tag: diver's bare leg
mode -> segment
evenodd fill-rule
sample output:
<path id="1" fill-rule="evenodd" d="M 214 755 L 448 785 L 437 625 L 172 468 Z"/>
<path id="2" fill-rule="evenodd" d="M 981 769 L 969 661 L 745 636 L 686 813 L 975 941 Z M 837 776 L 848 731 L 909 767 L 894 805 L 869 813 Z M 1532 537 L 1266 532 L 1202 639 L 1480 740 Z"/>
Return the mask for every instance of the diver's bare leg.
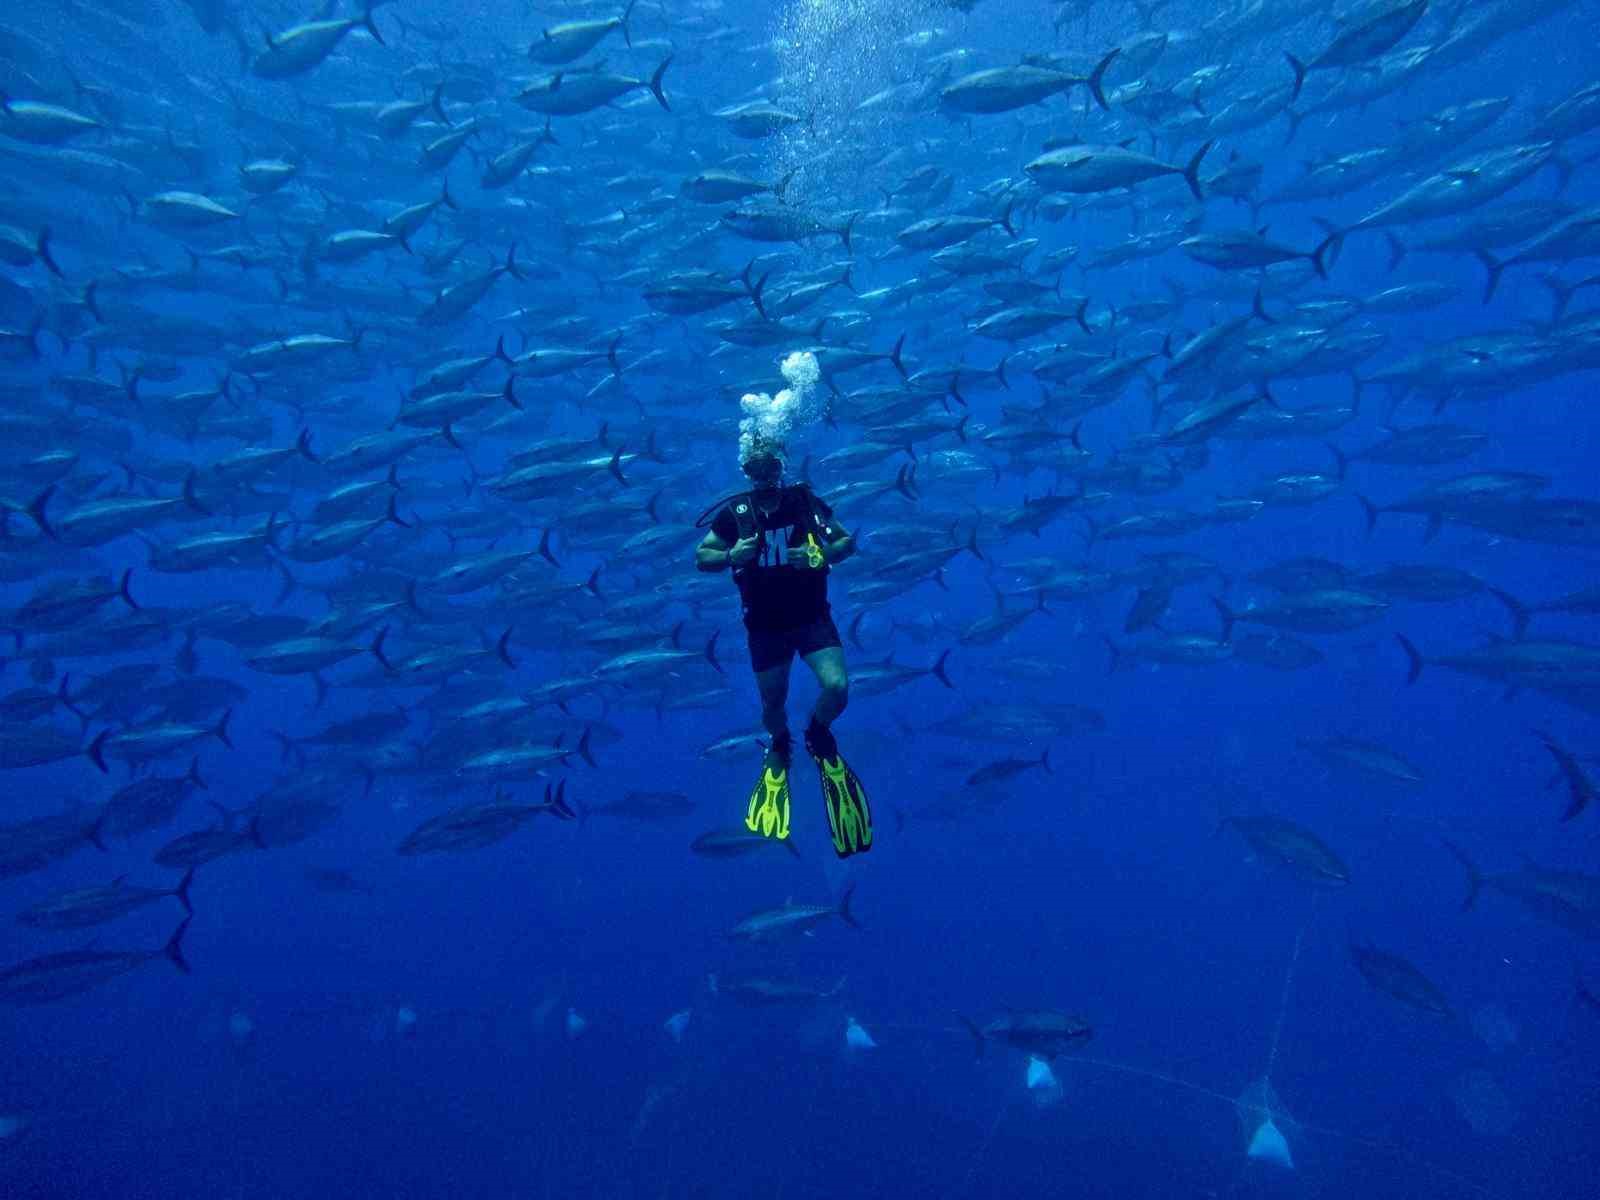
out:
<path id="1" fill-rule="evenodd" d="M 812 652 L 803 659 L 817 678 L 820 690 L 812 716 L 813 721 L 824 728 L 829 728 L 848 705 L 848 676 L 843 647 L 831 646 Z"/>
<path id="2" fill-rule="evenodd" d="M 788 730 L 786 704 L 789 687 L 791 663 L 786 661 L 784 664 L 755 674 L 762 705 L 762 721 L 767 732 L 775 738 Z"/>

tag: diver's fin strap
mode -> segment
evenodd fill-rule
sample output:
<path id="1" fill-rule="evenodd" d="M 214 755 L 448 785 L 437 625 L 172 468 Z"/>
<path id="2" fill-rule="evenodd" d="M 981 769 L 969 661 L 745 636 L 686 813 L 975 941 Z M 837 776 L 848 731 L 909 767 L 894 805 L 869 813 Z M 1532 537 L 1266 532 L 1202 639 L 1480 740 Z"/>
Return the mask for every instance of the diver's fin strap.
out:
<path id="1" fill-rule="evenodd" d="M 842 858 L 870 850 L 873 839 L 870 806 L 863 786 L 842 758 L 837 755 L 829 759 L 817 758 L 826 814 L 834 848 L 838 856 Z"/>
<path id="2" fill-rule="evenodd" d="M 747 830 L 767 838 L 787 839 L 790 832 L 790 795 L 786 770 L 776 769 L 764 764 L 761 774 L 750 796 L 746 819 Z"/>

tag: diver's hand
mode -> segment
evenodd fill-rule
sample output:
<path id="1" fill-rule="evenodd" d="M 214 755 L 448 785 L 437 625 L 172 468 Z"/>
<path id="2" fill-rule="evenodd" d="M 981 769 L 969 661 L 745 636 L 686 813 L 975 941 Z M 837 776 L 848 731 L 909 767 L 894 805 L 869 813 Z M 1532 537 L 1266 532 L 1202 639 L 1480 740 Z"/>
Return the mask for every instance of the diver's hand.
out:
<path id="1" fill-rule="evenodd" d="M 755 535 L 737 540 L 728 552 L 729 561 L 733 567 L 743 567 L 753 560 L 757 556 L 759 539 Z"/>
<path id="2" fill-rule="evenodd" d="M 814 543 L 788 547 L 786 555 L 787 566 L 807 570 L 821 569 L 826 563 L 826 558 L 820 547 Z"/>

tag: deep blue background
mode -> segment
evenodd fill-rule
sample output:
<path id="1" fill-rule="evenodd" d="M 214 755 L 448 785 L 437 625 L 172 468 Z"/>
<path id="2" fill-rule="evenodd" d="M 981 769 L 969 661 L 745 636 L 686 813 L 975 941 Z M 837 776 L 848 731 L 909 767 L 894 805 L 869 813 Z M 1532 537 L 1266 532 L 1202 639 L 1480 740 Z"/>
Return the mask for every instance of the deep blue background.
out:
<path id="1" fill-rule="evenodd" d="M 1032 619 L 1006 643 L 953 654 L 954 696 L 929 679 L 852 707 L 839 732 L 883 816 L 870 861 L 834 866 L 809 778 L 796 784 L 802 860 L 703 861 L 685 852 L 690 836 L 741 811 L 750 763 L 700 757 L 701 746 L 756 724 L 753 686 L 735 670 L 735 711 L 666 718 L 621 707 L 606 716 L 624 735 L 570 786 L 594 803 L 636 788 L 684 790 L 701 806 L 693 822 L 545 824 L 480 854 L 397 860 L 389 849 L 430 810 L 387 780 L 307 845 L 231 858 L 199 874 L 188 979 L 157 965 L 50 1008 L 0 1011 L 0 1113 L 26 1114 L 32 1127 L 0 1150 L 0 1186 L 12 1196 L 499 1196 L 1235 1195 L 1582 1196 L 1595 1178 L 1597 1015 L 1573 1001 L 1574 967 L 1600 979 L 1594 949 L 1491 894 L 1462 915 L 1463 875 L 1437 840 L 1446 831 L 1491 869 L 1535 862 L 1595 871 L 1594 814 L 1565 827 L 1535 726 L 1586 752 L 1594 721 L 1550 701 L 1431 669 L 1408 690 L 1394 631 L 1436 654 L 1505 629 L 1504 612 L 1489 598 L 1450 606 L 1399 605 L 1380 626 L 1319 641 L 1329 662 L 1286 676 L 1244 667 L 1107 671 L 1102 632 L 1118 630 L 1129 591 Z M 1593 583 L 1594 554 L 1499 540 L 1455 526 L 1423 545 L 1420 519 L 1388 516 L 1368 539 L 1354 491 L 1390 500 L 1452 469 L 1418 472 L 1355 464 L 1345 493 L 1312 509 L 1284 509 L 1176 544 L 1246 573 L 1273 560 L 1313 553 L 1365 568 L 1403 560 L 1458 564 L 1529 600 Z M 1383 141 L 1402 119 L 1490 93 L 1517 97 L 1489 145 L 1591 79 L 1596 5 L 1581 2 L 1486 57 L 1281 145 L 1281 121 L 1238 142 L 1268 165 L 1267 192 L 1309 160 Z M 1108 728 L 1049 746 L 1055 774 L 1023 774 L 983 821 L 894 825 L 886 814 L 949 794 L 976 765 L 1045 748 L 966 744 L 916 734 L 928 720 L 1017 695 L 991 668 L 1016 653 L 1053 658 L 1061 674 L 1032 698 L 1096 706 Z M 1579 376 L 1447 412 L 1496 439 L 1470 469 L 1540 470 L 1554 477 L 1551 493 L 1596 499 L 1591 378 Z M 1390 319 L 1383 361 L 1448 336 L 1544 317 L 1546 296 L 1527 267 L 1509 273 L 1493 305 L 1479 305 L 1482 271 L 1469 257 L 1412 258 L 1390 277 L 1381 238 L 1356 236 L 1329 286 L 1358 295 L 1419 278 L 1459 284 L 1460 302 L 1416 320 Z M 237 752 L 205 751 L 213 798 L 240 808 L 278 771 L 274 727 L 305 731 L 395 697 L 342 690 L 317 714 L 306 683 L 251 675 L 218 643 L 204 643 L 206 670 L 237 676 L 254 694 L 235 718 Z M 953 1013 L 990 1017 L 1007 1005 L 1067 1008 L 1096 1025 L 1088 1062 L 1059 1061 L 1064 1102 L 1036 1110 L 1023 1092 L 1023 1057 L 994 1046 L 978 1064 Z M 1275 811 L 1316 829 L 1351 865 L 1351 886 L 1322 896 L 1252 860 L 1234 834 L 1212 835 L 1221 813 Z M 1293 1180 L 1247 1165 L 1231 1098 L 1264 1073 L 1292 945 L 1306 931 L 1271 1081 L 1292 1115 Z M 773 24 L 740 6 L 740 35 L 714 55 L 686 56 L 669 87 L 688 121 L 770 78 L 773 60 L 753 48 Z M 1317 443 L 1225 443 L 1166 505 L 1200 507 L 1288 468 L 1329 469 Z M 723 933 L 752 908 L 833 895 L 854 877 L 860 934 L 831 923 L 801 943 L 734 947 Z M 1367 988 L 1348 961 L 1352 936 L 1410 957 L 1452 997 L 1460 1019 L 1429 1019 Z M 0 909 L 119 875 L 153 884 L 155 836 L 0 885 Z M 1409 792 L 1329 772 L 1296 742 L 1331 733 L 1385 742 L 1424 768 L 1427 785 Z M 706 988 L 714 972 L 760 971 L 845 987 L 838 1002 L 809 1011 L 742 1008 Z M 965 557 L 892 610 L 957 628 L 991 609 L 984 565 Z M 6 807 L 17 818 L 103 798 L 109 785 L 81 760 L 6 778 Z M 1003 63 L 1038 21 L 1037 6 L 995 2 L 928 18 Z M 1175 254 L 1077 283 L 1100 303 L 1148 296 L 1171 278 L 1204 297 L 1215 275 Z M 1505 1137 L 1473 1133 L 1450 1098 L 1463 1072 L 1488 1068 L 1520 1117 Z M 1274 237 L 1310 245 L 1317 217 L 1351 221 L 1400 189 L 1392 179 L 1332 205 L 1267 211 Z M 689 513 L 737 485 L 724 432 L 681 448 L 706 493 L 668 498 Z M 165 54 L 232 79 L 233 48 L 205 41 L 175 13 L 161 37 Z M 1130 228 L 1103 210 L 1025 231 L 1052 245 L 1112 245 Z M 1085 446 L 1107 452 L 1148 427 L 1139 391 L 1085 423 Z M 1092 53 L 1136 29 L 1135 15 L 1106 8 L 1064 30 L 1062 49 Z M 1006 558 L 1085 555 L 1079 526 L 1065 522 L 999 551 Z M 153 948 L 171 928 L 165 905 L 105 931 L 95 945 Z M 299 872 L 313 864 L 345 864 L 378 889 L 372 898 L 311 892 Z M 488 5 L 461 45 L 522 42 L 534 26 Z M 1492 1005 L 1512 1017 L 1520 1043 L 1496 1053 L 1472 1032 L 1471 1014 Z M 598 656 L 526 653 L 520 677 L 527 684 L 592 666 Z M 1206 588 L 1183 589 L 1168 627 L 1214 630 Z M 0 961 L 78 944 L 7 925 Z M 1350 449 L 1376 441 L 1388 407 L 1378 399 L 1333 440 Z M 1349 381 L 1330 377 L 1281 389 L 1287 406 L 1346 398 Z M 922 663 L 942 648 L 880 633 L 866 655 Z M 631 289 L 585 295 L 602 324 L 639 311 Z M 186 582 L 143 574 L 142 603 L 194 603 Z M 596 415 L 565 402 L 551 408 L 551 432 L 587 432 Z M 851 1060 L 842 1047 L 847 1015 L 873 1032 L 881 1048 Z M 916 258 L 857 272 L 863 289 L 919 270 Z M 1095 565 L 1124 567 L 1152 545 L 1096 546 Z M 84 362 L 72 351 L 12 380 L 22 387 Z M 952 123 L 935 151 L 958 168 L 967 132 Z M 1589 637 L 1583 621 L 1540 616 L 1542 634 Z M 1600 201 L 1588 164 L 1565 197 L 1575 205 Z M 657 572 L 610 570 L 614 593 L 654 583 Z M 931 309 L 920 356 L 960 315 Z M 1019 501 L 1031 482 L 1008 478 L 984 504 Z M 660 1026 L 684 1007 L 694 1012 L 681 1047 Z M 136 543 L 103 552 L 108 568 L 143 562 Z M 93 255 L 61 240 L 70 274 L 88 273 Z M 873 570 L 869 539 L 835 586 Z M 207 582 L 219 596 L 260 590 L 246 579 Z M 1543 172 L 1511 198 L 1550 193 L 1555 173 Z M 569 1005 L 590 1022 L 576 1040 L 560 1028 Z M 226 1030 L 235 1011 L 257 1027 L 245 1045 Z M 742 666 L 737 626 L 727 624 L 723 658 Z M 374 412 L 390 410 L 392 383 L 370 384 Z M 987 342 L 957 349 L 982 366 L 999 356 Z M 399 1006 L 418 1014 L 414 1034 L 395 1035 Z M 1194 1088 L 1130 1076 L 1116 1066 L 1176 1077 Z M 1167 7 L 1162 24 L 1191 25 L 1197 12 Z M 800 679 L 791 710 L 798 722 L 811 689 Z M 576 582 L 594 565 L 578 556 L 564 570 Z M 816 432 L 819 454 L 850 433 Z M 710 398 L 695 418 L 727 422 Z M 184 829 L 209 819 L 192 800 Z M 868 340 L 892 341 L 892 316 Z"/>

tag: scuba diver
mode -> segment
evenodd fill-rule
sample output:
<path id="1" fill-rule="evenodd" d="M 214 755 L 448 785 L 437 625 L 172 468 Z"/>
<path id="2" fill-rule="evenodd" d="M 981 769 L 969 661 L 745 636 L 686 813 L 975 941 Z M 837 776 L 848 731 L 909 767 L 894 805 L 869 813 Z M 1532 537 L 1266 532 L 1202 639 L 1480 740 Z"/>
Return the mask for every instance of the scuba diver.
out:
<path id="1" fill-rule="evenodd" d="M 711 526 L 695 553 L 698 570 L 714 573 L 730 567 L 740 592 L 754 673 L 762 702 L 763 723 L 772 740 L 749 803 L 746 824 L 750 831 L 770 838 L 787 839 L 790 829 L 789 771 L 792 749 L 786 707 L 792 661 L 797 654 L 815 674 L 821 690 L 804 735 L 804 745 L 817 764 L 830 832 L 836 853 L 842 858 L 871 849 L 872 831 L 868 799 L 860 782 L 841 756 L 830 727 L 848 703 L 848 680 L 841 641 L 826 598 L 829 568 L 855 553 L 854 537 L 834 521 L 832 510 L 803 483 L 784 486 L 781 445 L 757 438 L 743 454 L 742 468 L 753 488 L 707 510 L 697 527 Z"/>

